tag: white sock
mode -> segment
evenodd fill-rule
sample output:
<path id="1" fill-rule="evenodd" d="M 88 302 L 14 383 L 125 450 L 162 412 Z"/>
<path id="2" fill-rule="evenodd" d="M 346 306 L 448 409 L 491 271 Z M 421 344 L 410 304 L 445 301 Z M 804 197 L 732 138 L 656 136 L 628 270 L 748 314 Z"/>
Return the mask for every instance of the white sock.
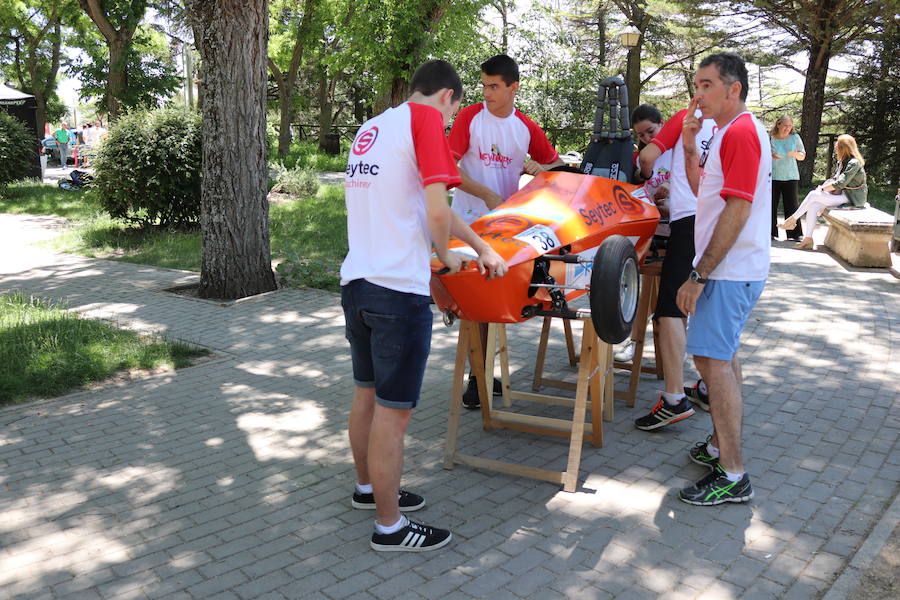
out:
<path id="1" fill-rule="evenodd" d="M 670 406 L 674 406 L 680 403 L 681 400 L 687 396 L 683 393 L 670 393 L 664 392 L 663 396 L 666 402 Z"/>
<path id="2" fill-rule="evenodd" d="M 373 488 L 371 484 L 365 484 L 365 485 L 357 483 L 356 488 L 357 492 L 363 494 L 369 494 L 373 493 Z"/>
<path id="3" fill-rule="evenodd" d="M 385 534 L 390 534 L 394 533 L 398 531 L 407 525 L 408 521 L 405 516 L 401 515 L 399 520 L 392 525 L 388 526 L 384 526 L 376 521 L 375 524 L 375 528 L 378 533 Z"/>
<path id="4" fill-rule="evenodd" d="M 744 472 L 740 473 L 733 473 L 726 471 L 725 470 L 725 474 L 727 478 L 730 482 L 736 482 L 740 480 L 744 475 Z"/>
<path id="5" fill-rule="evenodd" d="M 707 442 L 707 451 L 708 455 L 714 458 L 720 458 L 720 453 L 719 449 L 710 442 Z"/>

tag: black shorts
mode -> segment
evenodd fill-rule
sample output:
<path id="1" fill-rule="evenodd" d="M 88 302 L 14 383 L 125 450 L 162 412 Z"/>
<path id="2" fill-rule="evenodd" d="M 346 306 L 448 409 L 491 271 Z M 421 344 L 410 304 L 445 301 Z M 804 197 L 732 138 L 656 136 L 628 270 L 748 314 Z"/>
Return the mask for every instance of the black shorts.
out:
<path id="1" fill-rule="evenodd" d="M 679 309 L 676 303 L 677 292 L 683 283 L 688 279 L 693 266 L 693 260 L 695 255 L 694 238 L 694 227 L 695 219 L 693 215 L 670 223 L 671 231 L 662 265 L 658 297 L 653 318 L 668 317 L 682 318 L 686 317 Z"/>

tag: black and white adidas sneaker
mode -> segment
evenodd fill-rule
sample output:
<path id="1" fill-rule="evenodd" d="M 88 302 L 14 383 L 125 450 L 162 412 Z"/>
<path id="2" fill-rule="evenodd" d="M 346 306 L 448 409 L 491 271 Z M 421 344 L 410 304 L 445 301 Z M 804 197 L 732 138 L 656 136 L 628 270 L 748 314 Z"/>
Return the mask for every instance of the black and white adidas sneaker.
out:
<path id="1" fill-rule="evenodd" d="M 422 496 L 403 490 L 399 490 L 398 501 L 399 510 L 402 512 L 409 512 L 419 510 L 425 506 L 425 500 Z M 376 505 L 373 493 L 362 493 L 355 490 L 351 502 L 353 508 L 367 510 L 375 510 Z"/>
<path id="2" fill-rule="evenodd" d="M 382 534 L 377 531 L 373 533 L 370 544 L 375 551 L 397 551 L 420 552 L 435 550 L 448 544 L 453 537 L 449 530 L 431 527 L 407 519 L 407 524 L 395 533 L 387 534 Z"/>

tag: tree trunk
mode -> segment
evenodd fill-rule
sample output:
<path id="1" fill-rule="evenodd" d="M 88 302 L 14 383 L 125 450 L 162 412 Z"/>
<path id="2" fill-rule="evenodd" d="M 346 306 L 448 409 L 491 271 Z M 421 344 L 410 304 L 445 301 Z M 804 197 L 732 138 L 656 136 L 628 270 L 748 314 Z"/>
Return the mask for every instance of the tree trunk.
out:
<path id="1" fill-rule="evenodd" d="M 643 35 L 636 47 L 629 49 L 627 56 L 626 77 L 626 86 L 628 90 L 629 100 L 629 112 L 639 105 L 641 86 L 641 52 Z"/>
<path id="2" fill-rule="evenodd" d="M 47 111 L 46 98 L 42 90 L 35 89 L 33 92 L 36 104 L 36 124 L 38 131 L 38 135 L 43 138 L 46 126 Z"/>
<path id="3" fill-rule="evenodd" d="M 292 109 L 292 92 L 285 75 L 277 66 L 270 57 L 268 60 L 269 69 L 272 73 L 278 91 L 279 103 L 279 123 L 278 154 L 279 158 L 284 158 L 287 154 L 292 140 L 292 136 L 290 128 L 293 120 L 294 112 Z"/>
<path id="4" fill-rule="evenodd" d="M 405 102 L 409 95 L 409 88 L 408 81 L 409 75 L 405 76 L 395 76 L 391 84 L 389 96 L 389 107 L 395 107 Z"/>
<path id="5" fill-rule="evenodd" d="M 268 17 L 267 0 L 189 0 L 188 7 L 201 35 L 196 40 L 202 56 L 201 78 L 203 127 L 207 134 L 203 137 L 201 226 L 203 244 L 199 296 L 206 298 L 236 299 L 273 290 L 277 287 L 271 265 L 268 222 L 265 112 Z"/>
<path id="6" fill-rule="evenodd" d="M 606 66 L 606 58 L 607 34 L 606 30 L 607 24 L 607 10 L 606 5 L 602 2 L 598 3 L 597 16 L 597 53 L 598 65 Z"/>
<path id="7" fill-rule="evenodd" d="M 326 74 L 323 72 L 319 81 L 318 99 L 319 107 L 319 120 L 318 118 L 319 127 L 318 144 L 320 149 L 327 150 L 326 136 L 331 132 L 332 120 L 332 105 L 329 93 L 329 83 Z"/>
<path id="8" fill-rule="evenodd" d="M 802 102 L 801 119 L 801 136 L 806 152 L 806 159 L 799 163 L 800 179 L 800 186 L 810 186 L 813 177 L 818 139 L 821 126 L 825 87 L 829 64 L 831 56 L 829 44 L 813 43 L 809 49 L 809 59 Z"/>
<path id="9" fill-rule="evenodd" d="M 108 42 L 109 62 L 109 69 L 107 87 L 107 109 L 110 122 L 116 121 L 122 110 L 122 104 L 120 99 L 127 87 L 126 56 L 131 42 L 126 41 L 121 34 Z"/>

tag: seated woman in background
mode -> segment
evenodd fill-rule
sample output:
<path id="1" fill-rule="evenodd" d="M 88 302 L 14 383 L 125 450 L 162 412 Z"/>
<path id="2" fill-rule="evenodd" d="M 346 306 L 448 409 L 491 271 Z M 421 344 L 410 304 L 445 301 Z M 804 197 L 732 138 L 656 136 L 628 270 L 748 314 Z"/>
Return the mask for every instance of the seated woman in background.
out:
<path id="1" fill-rule="evenodd" d="M 836 139 L 835 152 L 838 159 L 837 171 L 833 177 L 827 180 L 808 194 L 798 209 L 777 227 L 787 230 L 793 229 L 800 218 L 805 214 L 805 236 L 795 247 L 799 249 L 810 249 L 814 247 L 812 235 L 819 215 L 825 209 L 848 203 L 856 207 L 865 207 L 867 198 L 866 175 L 864 169 L 865 162 L 860 153 L 855 139 L 851 135 L 843 134 Z"/>

